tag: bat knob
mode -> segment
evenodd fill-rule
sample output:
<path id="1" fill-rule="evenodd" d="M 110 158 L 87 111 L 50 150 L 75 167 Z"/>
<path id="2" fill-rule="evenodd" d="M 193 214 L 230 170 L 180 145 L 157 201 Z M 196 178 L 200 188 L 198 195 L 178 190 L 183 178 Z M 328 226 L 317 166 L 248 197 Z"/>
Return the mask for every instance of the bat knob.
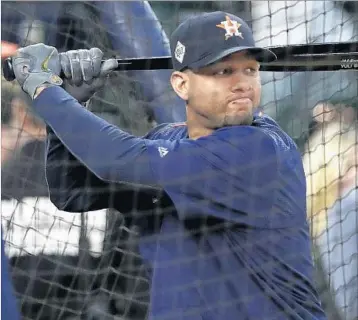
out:
<path id="1" fill-rule="evenodd" d="M 15 79 L 15 75 L 13 70 L 12 59 L 10 58 L 8 58 L 3 61 L 2 69 L 4 78 L 8 81 L 12 81 Z"/>

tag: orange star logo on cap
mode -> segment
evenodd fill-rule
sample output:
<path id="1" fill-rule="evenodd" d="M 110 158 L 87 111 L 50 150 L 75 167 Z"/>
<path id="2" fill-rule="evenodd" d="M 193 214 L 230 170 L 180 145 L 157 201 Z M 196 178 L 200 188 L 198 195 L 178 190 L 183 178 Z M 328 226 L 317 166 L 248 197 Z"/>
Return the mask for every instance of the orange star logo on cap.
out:
<path id="1" fill-rule="evenodd" d="M 221 22 L 222 23 L 215 26 L 224 29 L 226 32 L 225 36 L 225 40 L 226 40 L 231 37 L 235 36 L 239 36 L 240 37 L 243 39 L 242 33 L 238 31 L 241 25 L 241 24 L 236 21 L 231 20 L 229 16 L 225 16 L 226 20 Z"/>

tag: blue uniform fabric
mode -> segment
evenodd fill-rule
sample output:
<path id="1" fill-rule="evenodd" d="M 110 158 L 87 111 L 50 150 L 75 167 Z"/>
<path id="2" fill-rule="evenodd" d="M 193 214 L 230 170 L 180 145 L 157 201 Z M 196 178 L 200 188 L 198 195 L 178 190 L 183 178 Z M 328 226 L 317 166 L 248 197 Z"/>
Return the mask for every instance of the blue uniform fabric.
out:
<path id="1" fill-rule="evenodd" d="M 4 240 L 1 238 L 1 319 L 8 320 L 6 319 L 13 320 L 20 320 L 19 306 L 18 305 L 14 293 L 10 275 L 8 262 L 9 263 L 7 256 L 5 254 L 4 244 Z"/>
<path id="2" fill-rule="evenodd" d="M 164 206 L 160 218 L 151 215 L 135 216 L 141 229 L 140 250 L 143 257 L 151 266 L 151 299 L 149 319 L 206 319 L 210 320 L 265 319 L 326 319 L 314 286 L 310 243 L 306 215 L 305 197 L 306 193 L 304 174 L 300 155 L 294 143 L 270 117 L 256 115 L 252 126 L 236 126 L 219 129 L 209 136 L 194 140 L 188 139 L 185 125 L 175 124 L 161 125 L 142 138 L 131 136 L 92 114 L 80 105 L 61 88 L 48 88 L 34 100 L 34 109 L 45 121 L 49 128 L 47 156 L 47 176 L 52 202 L 62 210 L 75 211 L 95 210 L 103 207 L 112 206 L 123 212 L 130 213 L 134 197 L 131 190 L 143 188 L 143 201 L 134 201 L 145 210 L 157 202 L 156 194 L 162 189 L 175 206 L 175 211 Z M 58 160 L 72 160 L 66 172 L 62 171 L 64 163 L 58 165 Z M 102 192 L 87 192 L 89 184 Z"/>

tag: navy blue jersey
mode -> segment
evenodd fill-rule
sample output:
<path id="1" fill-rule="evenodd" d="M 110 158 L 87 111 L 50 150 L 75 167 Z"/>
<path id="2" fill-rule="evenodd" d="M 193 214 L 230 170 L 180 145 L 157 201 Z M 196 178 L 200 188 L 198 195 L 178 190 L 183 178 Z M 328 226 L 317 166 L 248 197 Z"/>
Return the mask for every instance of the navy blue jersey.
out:
<path id="1" fill-rule="evenodd" d="M 50 191 L 59 186 L 59 171 L 53 170 L 56 166 L 56 151 L 66 151 L 77 162 L 64 177 L 69 196 L 52 196 L 55 206 L 57 198 L 61 208 L 92 210 L 101 208 L 109 198 L 117 198 L 109 205 L 130 212 L 126 199 L 118 199 L 122 192 L 128 192 L 128 185 L 135 187 L 142 186 L 149 198 L 154 199 L 155 190 L 163 190 L 173 203 L 175 210 L 163 210 L 159 223 L 154 227 L 148 223 L 148 216 L 137 221 L 141 228 L 140 249 L 144 258 L 152 266 L 150 319 L 325 319 L 313 282 L 313 270 L 306 213 L 306 198 L 305 178 L 300 155 L 294 143 L 270 117 L 256 116 L 252 125 L 226 127 L 214 131 L 211 135 L 194 140 L 188 139 L 185 124 L 161 125 L 143 138 L 134 137 L 90 113 L 62 89 L 57 87 L 46 89 L 34 102 L 34 108 L 49 126 L 54 145 L 49 144 L 47 159 L 47 173 Z M 99 198 L 94 192 L 90 197 L 81 193 L 80 188 L 86 186 L 89 180 L 95 186 L 117 184 L 118 197 L 111 196 L 105 190 Z M 88 178 L 81 180 L 72 178 L 77 176 L 74 170 L 82 171 Z M 149 206 L 150 201 L 144 196 L 144 206 Z M 89 204 L 83 204 L 85 198 Z"/>

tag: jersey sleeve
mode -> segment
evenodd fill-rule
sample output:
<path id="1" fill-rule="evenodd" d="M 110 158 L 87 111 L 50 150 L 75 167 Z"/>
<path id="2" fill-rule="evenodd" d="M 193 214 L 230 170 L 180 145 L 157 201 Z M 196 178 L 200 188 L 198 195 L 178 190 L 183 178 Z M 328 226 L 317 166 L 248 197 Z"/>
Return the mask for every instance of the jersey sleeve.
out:
<path id="1" fill-rule="evenodd" d="M 84 212 L 110 208 L 114 208 L 123 213 L 131 211 L 137 206 L 145 204 L 152 200 L 150 190 L 138 190 L 125 183 L 109 183 L 100 179 L 72 155 L 54 133 L 51 128 L 47 127 L 46 155 L 46 163 L 45 167 L 46 173 L 46 179 L 48 187 L 50 200 L 58 209 L 70 212 Z"/>
<path id="2" fill-rule="evenodd" d="M 53 204 L 60 210 L 71 212 L 86 212 L 110 208 L 114 208 L 123 213 L 129 212 L 135 209 L 146 208 L 152 203 L 153 194 L 155 194 L 154 190 L 147 188 L 143 188 L 139 189 L 125 183 L 111 183 L 103 180 L 98 177 L 73 155 L 66 147 L 49 126 L 47 126 L 47 132 L 45 162 L 46 179 L 47 183 L 49 196 Z"/>
<path id="3" fill-rule="evenodd" d="M 96 116 L 84 108 L 61 88 L 45 89 L 34 102 L 35 109 L 75 158 L 91 171 L 99 180 L 117 183 L 123 182 L 155 188 L 163 188 L 174 203 L 179 215 L 182 219 L 211 216 L 240 223 L 253 224 L 266 222 L 268 210 L 272 210 L 275 188 L 277 188 L 277 164 L 275 144 L 272 138 L 259 128 L 248 126 L 237 126 L 216 130 L 212 135 L 195 140 L 185 139 L 170 141 L 162 139 L 153 140 L 134 137 Z"/>
<path id="4" fill-rule="evenodd" d="M 149 140 L 133 136 L 123 131 L 99 117 L 95 115 L 82 106 L 62 88 L 58 87 L 52 87 L 44 90 L 34 101 L 33 106 L 34 110 L 44 121 L 58 139 L 78 162 L 87 168 L 94 176 L 103 181 L 110 183 L 124 183 L 131 184 L 133 188 L 138 187 L 142 187 L 158 189 L 159 187 L 154 177 L 148 155 L 149 155 L 145 141 Z"/>

